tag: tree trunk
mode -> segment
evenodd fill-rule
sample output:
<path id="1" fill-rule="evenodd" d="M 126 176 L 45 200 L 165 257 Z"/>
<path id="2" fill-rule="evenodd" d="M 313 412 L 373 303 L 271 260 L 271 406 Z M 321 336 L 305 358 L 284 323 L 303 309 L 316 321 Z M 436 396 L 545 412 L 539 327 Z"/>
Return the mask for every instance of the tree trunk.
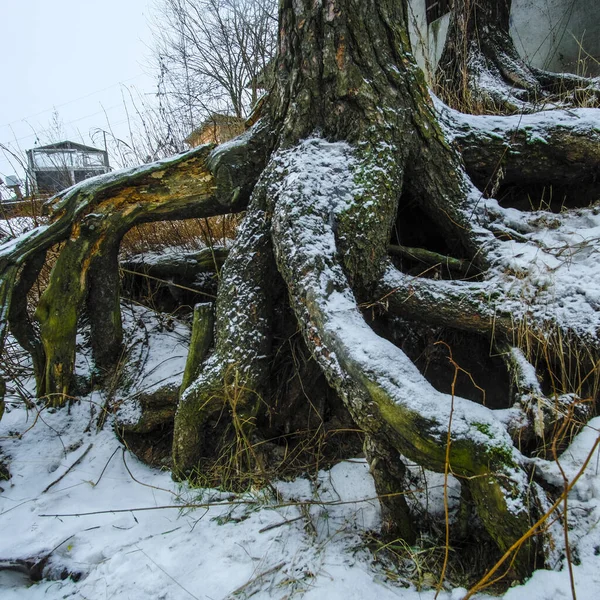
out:
<path id="1" fill-rule="evenodd" d="M 404 187 L 438 226 L 452 251 L 484 266 L 486 260 L 470 222 L 464 217 L 469 188 L 456 153 L 448 146 L 439 127 L 422 76 L 410 56 L 404 2 L 343 0 L 318 4 L 307 1 L 281 3 L 278 84 L 269 106 L 272 122 L 279 126 L 279 147 L 263 177 L 268 213 L 273 215 L 273 242 L 278 268 L 289 291 L 291 302 L 309 349 L 361 428 L 373 439 L 371 447 L 390 448 L 431 469 L 444 471 L 446 437 L 452 445 L 449 457 L 452 471 L 466 477 L 480 516 L 500 548 L 506 549 L 529 529 L 531 514 L 511 509 L 506 496 L 525 500 L 531 489 L 516 482 L 528 480 L 521 459 L 515 454 L 509 436 L 494 425 L 492 414 L 470 415 L 466 406 L 456 410 L 453 423 L 449 400 L 440 398 L 435 414 L 410 400 L 421 385 L 430 389 L 408 360 L 375 336 L 362 320 L 353 298 L 370 298 L 384 272 L 387 246 Z M 239 311 L 225 282 L 218 299 L 217 347 L 198 378 L 182 396 L 175 427 L 174 459 L 177 469 L 187 473 L 207 453 L 227 444 L 215 444 L 215 434 L 224 431 L 223 415 L 234 421 L 225 369 L 247 372 L 242 399 L 246 423 L 251 423 L 258 406 L 253 396 L 265 388 L 263 320 L 244 322 L 232 332 L 229 321 Z M 230 254 L 222 276 L 261 293 L 262 268 L 242 271 Z M 536 560 L 535 544 L 527 541 L 515 564 L 522 573 L 529 572 Z M 374 471 L 380 489 L 389 489 L 394 478 L 386 468 Z M 241 231 L 236 261 L 242 249 L 262 255 L 246 245 L 248 223 Z M 253 307 L 265 307 L 265 299 L 259 296 Z M 475 433 L 483 428 L 487 433 L 483 439 Z M 382 358 L 392 352 L 395 362 Z M 366 342 L 367 354 L 357 351 Z M 247 337 L 250 327 L 259 335 Z M 236 359 L 241 345 L 246 351 Z"/>
<path id="2" fill-rule="evenodd" d="M 482 153 L 481 180 L 500 151 L 489 138 L 478 143 L 444 108 L 436 111 L 410 49 L 404 0 L 281 0 L 276 85 L 264 103 L 262 119 L 243 137 L 214 150 L 205 147 L 169 162 L 76 188 L 55 202 L 57 216 L 47 231 L 36 230 L 0 253 L 0 300 L 6 309 L 21 265 L 59 239 L 67 239 L 37 311 L 45 353 L 45 392 L 65 400 L 72 372 L 77 321 L 85 302 L 96 314 L 92 325 L 98 365 L 103 347 L 119 347 L 120 320 L 114 271 L 119 240 L 132 224 L 157 219 L 218 214 L 248 206 L 247 214 L 223 266 L 216 304 L 212 350 L 210 320 L 198 316 L 174 425 L 173 458 L 174 476 L 206 477 L 207 465 L 217 463 L 218 486 L 240 488 L 265 464 L 258 447 L 262 426 L 275 412 L 268 386 L 275 379 L 273 355 L 276 315 L 287 315 L 289 306 L 304 343 L 329 384 L 367 437 L 366 449 L 378 491 L 385 496 L 384 507 L 401 535 L 411 541 L 418 528 L 404 499 L 402 456 L 427 469 L 459 477 L 487 532 L 502 552 L 520 543 L 512 564 L 521 576 L 543 563 L 542 540 L 528 534 L 545 500 L 543 489 L 532 483 L 531 462 L 515 445 L 515 427 L 493 410 L 457 396 L 454 386 L 445 394 L 433 387 L 400 348 L 377 334 L 365 318 L 366 309 L 400 314 L 417 330 L 421 322 L 474 333 L 503 348 L 542 345 L 550 362 L 561 350 L 560 339 L 586 348 L 596 366 L 599 344 L 582 340 L 564 324 L 501 308 L 509 293 L 499 289 L 494 278 L 503 276 L 496 257 L 501 243 L 494 231 L 509 217 L 498 208 L 493 215 L 467 176 L 456 148 L 462 146 L 467 157 Z M 405 274 L 389 263 L 390 240 L 408 222 L 411 211 L 419 216 L 423 248 L 400 243 L 404 258 L 452 264 L 456 282 Z M 530 420 L 532 398 L 542 390 L 523 387 L 513 413 L 521 429 L 536 430 Z M 509 3 L 482 2 L 478 14 L 487 22 L 507 20 Z M 526 179 L 528 170 L 511 158 L 510 177 Z M 469 170 L 476 173 L 477 158 L 467 158 Z M 535 369 L 522 355 L 523 372 Z M 513 369 L 513 379 L 520 383 L 526 378 Z M 593 143 L 582 154 L 594 156 Z M 500 42 L 490 33 L 489 47 Z M 510 147 L 509 133 L 499 137 Z M 591 160 L 582 169 L 594 171 Z M 457 144 L 450 144 L 450 128 Z M 466 35 L 468 19 L 461 24 Z"/>

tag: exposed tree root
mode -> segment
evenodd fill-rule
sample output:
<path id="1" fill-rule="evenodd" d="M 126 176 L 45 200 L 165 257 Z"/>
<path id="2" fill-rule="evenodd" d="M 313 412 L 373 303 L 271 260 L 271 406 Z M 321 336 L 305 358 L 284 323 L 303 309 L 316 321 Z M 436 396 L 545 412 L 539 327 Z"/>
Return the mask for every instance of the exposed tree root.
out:
<path id="1" fill-rule="evenodd" d="M 493 195 L 499 186 L 537 184 L 547 186 L 577 186 L 578 194 L 586 186 L 595 186 L 596 196 L 600 194 L 598 183 L 600 172 L 600 131 L 596 111 L 587 109 L 556 110 L 527 115 L 493 117 L 466 115 L 437 103 L 438 112 L 451 140 L 458 145 L 468 173 L 476 185 L 488 195 Z"/>
<path id="2" fill-rule="evenodd" d="M 414 544 L 417 533 L 416 528 L 405 497 L 405 474 L 406 470 L 398 451 L 392 446 L 387 446 L 368 436 L 365 441 L 364 449 L 382 506 L 383 528 L 384 533 L 404 540 L 408 544 Z"/>
<path id="3" fill-rule="evenodd" d="M 400 245 L 389 245 L 389 252 L 390 254 L 420 262 L 431 267 L 436 267 L 441 266 L 461 277 L 474 276 L 478 271 L 471 261 L 465 260 L 443 255 L 432 251 L 421 248 L 413 248 Z"/>
<path id="4" fill-rule="evenodd" d="M 311 173 L 304 170 L 302 150 L 296 149 L 284 162 L 288 175 L 277 191 L 274 218 L 274 241 L 278 265 L 290 292 L 293 306 L 307 342 L 330 382 L 344 399 L 355 420 L 372 438 L 392 447 L 417 463 L 435 471 L 444 472 L 447 428 L 451 421 L 450 467 L 453 473 L 463 478 L 470 489 L 479 514 L 489 532 L 501 549 L 506 549 L 530 528 L 530 489 L 525 463 L 502 425 L 489 410 L 456 397 L 451 408 L 450 399 L 432 388 L 412 363 L 399 349 L 378 337 L 363 320 L 336 254 L 336 244 L 331 222 L 338 212 L 352 209 L 345 191 L 352 174 L 337 166 L 331 169 L 330 178 L 335 179 L 337 194 L 320 195 L 304 193 L 303 189 L 319 190 L 318 186 L 311 186 Z M 519 559 L 519 570 L 524 573 L 534 565 L 537 552 L 530 543 Z M 296 186 L 295 181 L 303 181 L 303 187 Z"/>
<path id="5" fill-rule="evenodd" d="M 222 246 L 213 248 L 204 248 L 198 251 L 147 257 L 143 255 L 134 256 L 120 261 L 119 266 L 128 272 L 137 274 L 141 276 L 148 275 L 152 277 L 165 280 L 172 279 L 181 279 L 190 283 L 198 274 L 210 272 L 218 272 L 222 267 L 228 254 L 228 250 Z"/>
<path id="6" fill-rule="evenodd" d="M 38 385 L 38 395 L 48 395 L 54 402 L 61 403 L 68 393 L 74 364 L 76 327 L 83 305 L 87 300 L 95 337 L 94 348 L 98 367 L 106 369 L 118 358 L 122 334 L 119 303 L 117 252 L 122 236 L 135 224 L 149 221 L 213 216 L 240 210 L 246 206 L 251 192 L 269 153 L 269 131 L 260 124 L 235 142 L 215 149 L 210 146 L 204 146 L 178 157 L 127 171 L 114 173 L 81 183 L 52 199 L 50 206 L 54 216 L 49 227 L 37 229 L 0 248 L 0 300 L 5 311 L 9 312 L 17 274 L 21 266 L 59 241 L 67 240 L 51 273 L 50 281 L 40 300 L 36 314 L 39 323 L 46 364 Z M 6 322 L 3 318 L 0 327 L 0 341 L 4 339 Z"/>
<path id="7" fill-rule="evenodd" d="M 274 266 L 269 235 L 270 219 L 265 209 L 264 182 L 255 194 L 235 244 L 230 252 L 223 270 L 216 310 L 216 335 L 214 352 L 202 366 L 189 361 L 185 373 L 200 373 L 194 379 L 186 378 L 187 389 L 183 389 L 175 421 L 173 452 L 174 473 L 178 476 L 190 475 L 199 465 L 203 457 L 209 458 L 228 452 L 227 444 L 241 443 L 243 448 L 233 447 L 231 460 L 240 471 L 252 468 L 250 441 L 269 370 L 272 322 L 270 296 Z M 203 321 L 197 320 L 193 336 L 205 325 Z M 203 357 L 200 353 L 197 358 L 200 362 Z"/>
<path id="8" fill-rule="evenodd" d="M 498 292 L 494 291 L 494 286 L 487 283 L 437 280 L 407 276 L 388 263 L 388 267 L 378 285 L 376 293 L 373 297 L 372 304 L 393 313 L 407 318 L 485 335 L 491 338 L 494 334 L 503 339 L 510 339 L 513 325 L 511 314 L 496 308 L 494 300 L 498 298 Z"/>
<path id="9" fill-rule="evenodd" d="M 47 253 L 43 251 L 33 256 L 21 269 L 12 294 L 21 301 L 10 304 L 8 319 L 9 326 L 13 335 L 20 345 L 31 355 L 36 382 L 39 386 L 43 386 L 43 372 L 45 364 L 45 354 L 37 332 L 29 317 L 27 302 L 23 301 L 32 287 L 45 263 Z"/>

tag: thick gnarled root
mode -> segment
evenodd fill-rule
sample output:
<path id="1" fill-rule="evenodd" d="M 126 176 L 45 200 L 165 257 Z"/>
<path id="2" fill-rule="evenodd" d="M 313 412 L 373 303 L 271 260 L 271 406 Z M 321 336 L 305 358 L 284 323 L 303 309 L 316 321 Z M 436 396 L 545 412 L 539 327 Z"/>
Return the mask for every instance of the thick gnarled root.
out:
<path id="1" fill-rule="evenodd" d="M 270 299 L 273 284 L 274 264 L 269 233 L 270 219 L 264 208 L 264 193 L 257 189 L 253 202 L 223 268 L 216 306 L 216 321 L 217 325 L 215 347 L 211 356 L 200 365 L 204 352 L 200 352 L 186 366 L 186 388 L 182 390 L 175 421 L 173 452 L 174 476 L 180 477 L 192 474 L 200 467 L 203 458 L 214 460 L 229 452 L 232 460 L 240 470 L 249 470 L 254 459 L 251 438 L 266 379 L 268 375 L 272 325 Z M 207 327 L 204 320 L 198 320 L 196 330 Z"/>
<path id="2" fill-rule="evenodd" d="M 453 398 L 436 391 L 422 376 L 411 361 L 396 347 L 377 336 L 366 324 L 359 310 L 338 258 L 334 231 L 337 215 L 344 210 L 351 210 L 354 170 L 352 158 L 341 164 L 339 159 L 327 175 L 307 169 L 307 159 L 299 148 L 281 158 L 287 176 L 272 193 L 276 201 L 274 215 L 274 244 L 278 266 L 290 291 L 292 306 L 303 329 L 305 340 L 333 387 L 339 392 L 357 423 L 369 436 L 428 469 L 441 472 L 446 468 L 468 482 L 478 511 L 490 535 L 502 549 L 509 547 L 529 530 L 531 515 L 528 499 L 532 493 L 523 459 L 515 448 L 504 426 L 490 410 L 460 398 Z M 530 573 L 538 550 L 530 539 L 514 563 L 521 574 Z M 321 141 L 318 147 L 321 163 L 327 165 L 327 150 L 331 149 L 330 161 L 340 149 Z M 328 185 L 320 185 L 325 178 Z"/>
<path id="3" fill-rule="evenodd" d="M 117 254 L 121 237 L 136 223 L 151 221 L 211 216 L 238 211 L 244 208 L 270 153 L 271 133 L 264 124 L 258 124 L 233 143 L 214 148 L 207 145 L 171 159 L 82 182 L 53 199 L 50 204 L 54 215 L 50 226 L 33 230 L 1 248 L 0 258 L 1 306 L 9 310 L 12 293 L 14 272 L 29 258 L 47 250 L 48 246 L 68 238 L 51 273 L 49 284 L 40 301 L 37 312 L 46 359 L 43 375 L 38 383 L 38 395 L 45 395 L 54 402 L 62 404 L 69 393 L 75 355 L 76 324 L 86 302 L 90 317 L 96 366 L 103 372 L 108 372 L 118 359 L 122 335 L 121 326 Z"/>
<path id="4" fill-rule="evenodd" d="M 598 128 L 598 118 L 593 111 L 578 109 L 545 111 L 530 115 L 485 117 L 463 114 L 438 101 L 435 105 L 448 136 L 459 148 L 469 175 L 477 186 L 487 195 L 493 195 L 494 187 L 516 185 L 525 186 L 534 184 L 564 188 L 576 186 L 579 194 L 581 186 L 597 186 L 597 180 L 600 173 L 600 132 Z"/>

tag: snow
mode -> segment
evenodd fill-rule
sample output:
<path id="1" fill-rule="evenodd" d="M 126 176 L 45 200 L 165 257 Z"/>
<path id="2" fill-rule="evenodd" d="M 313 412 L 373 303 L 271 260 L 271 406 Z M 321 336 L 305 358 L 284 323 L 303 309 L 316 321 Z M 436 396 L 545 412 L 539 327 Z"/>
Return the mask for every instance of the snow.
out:
<path id="1" fill-rule="evenodd" d="M 518 218 L 520 240 L 498 241 L 489 252 L 494 264 L 489 279 L 502 282 L 502 287 L 508 298 L 504 308 L 517 316 L 527 314 L 542 322 L 556 318 L 557 322 L 576 333 L 584 339 L 596 336 L 600 328 L 600 212 L 596 206 L 585 209 L 572 210 L 557 214 L 540 211 L 525 213 L 500 207 L 495 199 L 481 199 L 482 208 L 499 221 L 509 226 Z"/>
<path id="2" fill-rule="evenodd" d="M 127 333 L 125 344 L 127 348 L 127 358 L 123 366 L 118 387 L 115 391 L 114 400 L 118 407 L 116 415 L 120 424 L 136 424 L 141 416 L 141 407 L 138 399 L 141 394 L 149 395 L 160 388 L 171 387 L 175 390 L 179 388 L 185 367 L 191 330 L 188 326 L 167 316 L 147 310 L 140 306 L 123 304 L 122 311 L 124 329 Z M 81 355 L 76 366 L 85 371 L 86 364 L 81 365 Z"/>
<path id="3" fill-rule="evenodd" d="M 104 398 L 95 393 L 82 398 L 69 409 L 27 408 L 17 397 L 9 397 L 6 413 L 0 422 L 0 448 L 11 469 L 12 479 L 0 482 L 0 563 L 49 555 L 43 581 L 32 585 L 21 575 L 0 569 L 3 600 L 78 598 L 178 599 L 273 598 L 341 599 L 362 598 L 434 600 L 434 590 L 417 590 L 407 577 L 396 582 L 366 548 L 365 536 L 381 527 L 381 514 L 366 460 L 357 458 L 293 481 L 273 481 L 273 489 L 255 489 L 236 495 L 174 483 L 169 473 L 144 466 L 120 444 L 108 423 L 98 432 L 93 425 Z M 433 389 L 399 349 L 378 337 L 365 323 L 336 263 L 336 248 L 331 227 L 337 215 L 349 207 L 357 190 L 352 183 L 357 164 L 350 146 L 312 138 L 292 154 L 280 153 L 280 199 L 297 219 L 296 229 L 276 220 L 274 227 L 289 231 L 289 255 L 297 258 L 297 285 L 316 290 L 323 307 L 323 329 L 330 339 L 342 340 L 349 356 L 337 356 L 316 345 L 317 354 L 333 369 L 349 358 L 363 367 L 399 403 L 417 411 L 437 425 L 441 436 L 447 429 L 451 399 Z M 551 216 L 544 212 L 520 213 L 477 197 L 478 211 L 494 216 L 500 225 L 519 229 L 525 241 L 495 242 L 490 248 L 493 264 L 491 275 L 499 277 L 508 298 L 505 308 L 517 315 L 530 313 L 543 321 L 555 305 L 560 322 L 583 335 L 597 335 L 600 323 L 600 263 L 598 256 L 600 217 L 595 207 Z M 570 493 L 570 538 L 578 564 L 573 565 L 579 600 L 596 599 L 600 585 L 600 457 L 598 448 L 589 456 L 600 432 L 600 416 L 589 422 L 559 461 L 569 480 L 576 476 L 585 460 L 590 458 L 587 470 Z M 157 319 L 131 344 L 146 367 L 129 373 L 129 386 L 120 390 L 122 401 L 168 381 L 177 382 L 185 362 L 187 329 L 175 323 L 171 332 Z M 510 445 L 500 418 L 487 409 L 455 397 L 453 404 L 453 435 L 490 438 L 473 426 L 485 424 L 499 445 Z M 507 590 L 505 600 L 570 598 L 570 583 L 563 562 L 557 556 L 556 571 L 538 570 L 527 583 Z M 427 474 L 430 512 L 441 513 L 441 474 Z M 545 461 L 535 462 L 560 487 L 563 479 L 558 465 Z M 528 383 L 538 385 L 524 357 L 516 354 Z M 440 592 L 440 600 L 462 599 L 465 588 Z M 120 409 L 135 419 L 137 407 L 125 401 Z M 312 211 L 303 215 L 300 202 L 310 197 Z M 139 320 L 140 309 L 133 307 L 128 325 Z M 458 490 L 451 477 L 451 499 L 455 507 Z M 85 356 L 78 357 L 78 370 L 86 372 Z M 61 578 L 63 572 L 78 573 L 81 579 Z M 142 339 L 154 339 L 149 351 L 141 344 Z"/>
<path id="4" fill-rule="evenodd" d="M 281 597 L 284 589 L 306 590 L 314 598 L 319 597 L 319 589 L 332 587 L 332 575 L 338 572 L 350 590 L 372 582 L 366 555 L 359 558 L 345 547 L 360 543 L 360 533 L 377 525 L 378 507 L 364 460 L 339 464 L 330 471 L 318 473 L 317 479 L 278 484 L 279 500 L 262 490 L 242 496 L 231 504 L 192 510 L 177 507 L 184 502 L 218 502 L 221 495 L 213 490 L 193 490 L 173 484 L 168 474 L 151 470 L 123 451 L 110 428 L 97 433 L 83 433 L 94 398 L 73 406 L 69 416 L 66 411 L 44 412 L 43 420 L 19 440 L 14 434 L 3 440 L 3 451 L 10 456 L 13 479 L 0 498 L 2 537 L 0 543 L 0 557 L 30 557 L 54 549 L 47 574 L 59 574 L 63 568 L 84 573 L 81 581 L 45 581 L 30 587 L 4 582 L 3 598 L 115 597 L 120 598 L 224 598 L 257 576 L 284 562 L 282 567 L 256 584 L 266 590 L 257 597 Z M 3 418 L 1 435 L 27 429 L 33 416 L 17 405 Z M 67 517 L 45 517 L 41 515 L 157 507 L 166 505 L 175 508 Z M 62 474 L 91 443 L 92 450 L 77 468 L 44 495 L 41 491 Z M 303 515 L 296 503 L 302 500 L 315 501 L 305 517 L 282 526 L 283 522 Z M 342 597 L 336 576 L 336 592 L 332 597 Z M 123 457 L 137 482 L 128 474 Z M 326 502 L 349 503 L 327 506 Z"/>
<path id="5" fill-rule="evenodd" d="M 0 423 L 0 438 L 3 455 L 9 457 L 13 478 L 8 482 L 0 482 L 0 560 L 25 559 L 51 552 L 43 581 L 30 585 L 21 575 L 0 570 L 3 600 L 25 600 L 75 598 L 181 599 L 276 598 L 304 597 L 310 600 L 362 598 L 433 600 L 434 591 L 397 586 L 365 547 L 364 534 L 379 529 L 380 513 L 368 467 L 362 458 L 343 462 L 310 478 L 274 483 L 278 497 L 268 490 L 256 490 L 236 496 L 207 489 L 191 489 L 173 482 L 168 473 L 146 467 L 125 450 L 108 426 L 99 432 L 85 430 L 98 397 L 90 396 L 66 410 L 26 409 L 15 399 Z M 570 502 L 573 524 L 571 534 L 580 563 L 574 567 L 579 599 L 595 599 L 600 580 L 597 555 L 600 544 L 600 483 L 597 450 L 587 472 L 572 492 Z M 568 578 L 564 569 L 558 572 L 539 571 L 524 585 L 509 590 L 504 597 L 509 600 L 527 597 L 536 600 L 570 597 Z M 563 466 L 571 477 L 578 470 L 598 435 L 600 418 L 594 419 L 563 456 Z M 459 588 L 440 593 L 441 600 L 461 599 L 466 590 Z M 60 481 L 44 492 L 57 479 L 91 446 L 84 459 Z M 81 574 L 81 580 L 59 579 L 64 569 Z M 216 505 L 186 509 L 186 503 Z M 439 504 L 439 485 L 437 499 L 430 494 L 429 502 Z"/>
<path id="6" fill-rule="evenodd" d="M 36 219 L 29 217 L 18 216 L 2 220 L 0 220 L 0 241 L 2 241 L 15 238 L 26 232 L 28 232 L 35 228 L 41 219 Z"/>
<path id="7" fill-rule="evenodd" d="M 518 381 L 522 391 L 532 392 L 541 395 L 542 393 L 541 387 L 536 374 L 535 369 L 527 360 L 522 350 L 518 348 L 514 347 L 511 350 L 512 360 L 516 363 L 518 371 Z"/>
<path id="8" fill-rule="evenodd" d="M 544 110 L 530 114 L 500 115 L 475 115 L 463 113 L 450 108 L 433 95 L 432 96 L 436 110 L 444 127 L 445 134 L 451 141 L 457 133 L 466 127 L 481 136 L 499 136 L 505 139 L 507 135 L 519 130 L 526 132 L 529 140 L 544 140 L 548 135 L 548 130 L 557 127 L 567 128 L 572 132 L 587 135 L 600 133 L 600 121 L 598 117 L 597 109 L 585 108 Z"/>

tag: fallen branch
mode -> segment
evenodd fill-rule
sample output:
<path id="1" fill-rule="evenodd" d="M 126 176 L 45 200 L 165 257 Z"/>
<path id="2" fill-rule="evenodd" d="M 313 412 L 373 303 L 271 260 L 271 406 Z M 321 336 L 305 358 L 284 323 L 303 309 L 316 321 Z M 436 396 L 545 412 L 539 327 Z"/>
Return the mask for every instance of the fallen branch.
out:
<path id="1" fill-rule="evenodd" d="M 88 516 L 104 514 L 112 514 L 138 512 L 158 510 L 176 509 L 180 510 L 206 508 L 236 506 L 248 506 L 260 504 L 258 500 L 234 501 L 209 503 L 196 503 L 165 505 L 149 507 L 139 507 L 86 512 L 78 513 L 50 514 L 40 514 L 39 517 L 54 517 L 59 518 Z M 359 499 L 344 501 L 319 501 L 315 500 L 297 501 L 282 503 L 273 505 L 269 505 L 269 509 L 277 509 L 298 506 L 337 506 L 379 501 L 382 497 L 389 497 L 412 494 L 419 492 L 426 492 L 425 488 L 413 490 L 387 494 Z M 433 489 L 439 486 L 433 486 L 428 489 Z"/>
<path id="2" fill-rule="evenodd" d="M 280 570 L 285 566 L 286 562 L 282 562 L 260 574 L 250 580 L 232 592 L 229 596 L 236 596 L 240 594 L 244 591 L 251 585 L 270 575 Z"/>
<path id="3" fill-rule="evenodd" d="M 285 520 L 279 523 L 269 525 L 259 530 L 259 533 L 263 533 L 280 527 L 286 525 L 296 522 L 305 518 L 305 515 L 301 515 L 292 519 L 286 520 Z"/>
<path id="4" fill-rule="evenodd" d="M 91 442 L 88 447 L 72 465 L 58 478 L 48 485 L 42 492 L 42 494 L 48 492 L 52 487 L 58 483 L 75 467 L 82 461 L 94 445 Z"/>
<path id="5" fill-rule="evenodd" d="M 474 275 L 479 272 L 475 265 L 471 261 L 456 258 L 444 255 L 428 250 L 421 248 L 416 248 L 399 245 L 390 245 L 388 248 L 390 254 L 414 260 L 432 266 L 444 266 L 449 270 L 464 276 L 469 275 Z"/>

